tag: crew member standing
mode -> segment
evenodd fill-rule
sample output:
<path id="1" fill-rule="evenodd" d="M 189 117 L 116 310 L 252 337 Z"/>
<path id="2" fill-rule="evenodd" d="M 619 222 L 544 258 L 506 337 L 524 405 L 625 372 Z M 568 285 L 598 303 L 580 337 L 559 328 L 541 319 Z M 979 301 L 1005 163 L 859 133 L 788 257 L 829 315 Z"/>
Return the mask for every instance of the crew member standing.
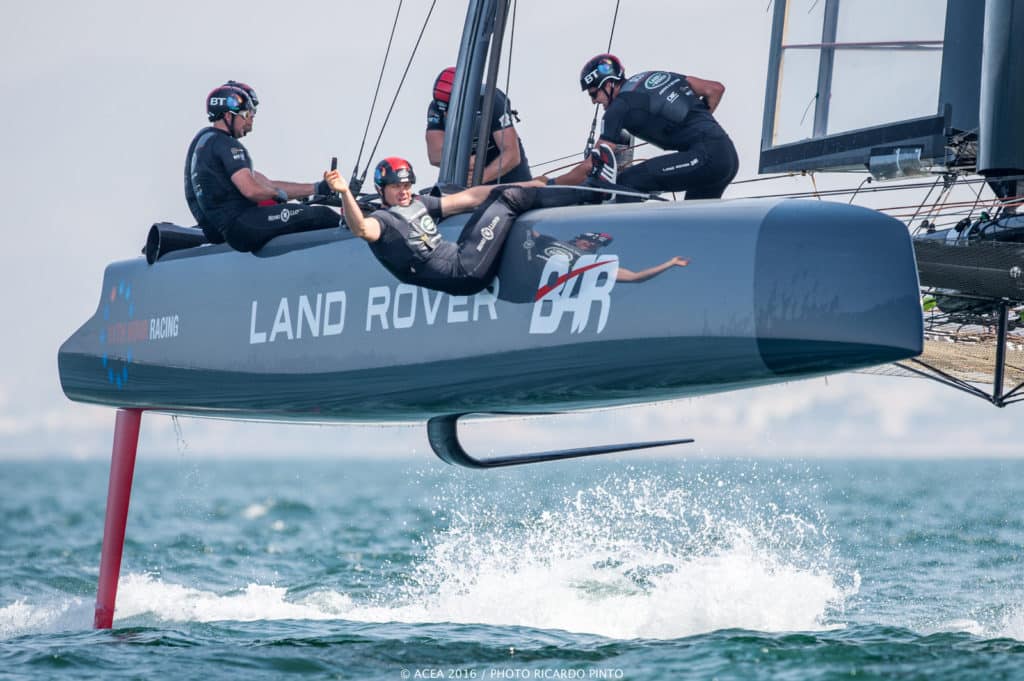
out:
<path id="1" fill-rule="evenodd" d="M 330 191 L 323 182 L 301 183 L 269 180 L 266 176 L 253 170 L 253 162 L 248 151 L 239 140 L 252 130 L 258 101 L 250 86 L 231 81 L 207 94 L 206 105 L 208 118 L 212 125 L 199 131 L 190 145 L 186 165 L 186 199 L 194 216 L 208 238 L 214 243 L 227 242 L 234 249 L 247 252 L 258 250 L 276 235 L 338 227 L 339 215 L 328 207 L 286 202 L 291 199 L 317 194 L 326 194 Z M 278 205 L 260 205 L 275 201 Z"/>
<path id="2" fill-rule="evenodd" d="M 571 171 L 555 180 L 557 184 L 579 184 L 596 164 L 610 166 L 606 176 L 613 182 L 642 192 L 659 191 L 684 192 L 686 200 L 719 198 L 738 171 L 738 156 L 731 140 L 712 115 L 720 101 L 725 89 L 721 83 L 668 71 L 644 71 L 627 79 L 621 62 L 612 54 L 600 54 L 587 61 L 580 74 L 580 85 L 593 101 L 604 106 L 602 129 L 595 153 Z M 622 169 L 615 180 L 615 161 L 611 146 L 626 143 L 624 131 L 670 152 Z"/>
<path id="3" fill-rule="evenodd" d="M 495 89 L 489 135 L 484 156 L 483 184 L 492 184 L 527 181 L 531 179 L 529 165 L 524 148 L 512 121 L 517 117 L 506 96 L 501 90 Z M 429 162 L 434 166 L 440 165 L 446 130 L 447 112 L 455 75 L 455 67 L 450 67 L 443 70 L 434 81 L 433 98 L 428 107 L 427 117 L 426 142 Z M 474 142 L 474 154 L 470 159 L 470 175 L 477 160 L 479 141 Z M 481 112 L 477 109 L 478 118 Z"/>

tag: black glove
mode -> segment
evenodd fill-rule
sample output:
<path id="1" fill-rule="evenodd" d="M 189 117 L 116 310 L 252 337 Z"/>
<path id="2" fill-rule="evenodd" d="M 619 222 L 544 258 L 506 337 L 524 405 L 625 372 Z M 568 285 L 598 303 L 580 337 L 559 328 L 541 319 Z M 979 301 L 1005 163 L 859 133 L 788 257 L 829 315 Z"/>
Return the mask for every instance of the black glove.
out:
<path id="1" fill-rule="evenodd" d="M 334 192 L 330 187 L 326 180 L 320 180 L 314 184 L 314 190 L 313 194 L 319 196 L 328 196 L 334 194 Z"/>

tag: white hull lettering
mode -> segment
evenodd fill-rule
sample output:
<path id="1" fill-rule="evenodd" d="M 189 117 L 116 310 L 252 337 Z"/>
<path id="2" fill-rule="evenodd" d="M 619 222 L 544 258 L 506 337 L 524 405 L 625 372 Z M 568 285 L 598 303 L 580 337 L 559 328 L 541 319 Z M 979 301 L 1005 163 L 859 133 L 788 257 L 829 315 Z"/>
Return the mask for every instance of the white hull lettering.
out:
<path id="1" fill-rule="evenodd" d="M 416 326 L 422 309 L 423 322 L 427 326 L 432 326 L 439 321 L 446 324 L 474 322 L 484 319 L 496 320 L 498 316 L 497 307 L 498 282 L 496 278 L 492 284 L 493 291 L 484 290 L 472 296 L 454 296 L 408 284 L 399 284 L 393 289 L 387 286 L 370 287 L 368 291 L 365 324 L 365 330 L 369 332 L 375 330 L 407 329 Z M 444 304 L 442 298 L 448 298 Z"/>
<path id="2" fill-rule="evenodd" d="M 346 312 L 346 293 L 342 291 L 317 292 L 315 296 L 301 295 L 295 300 L 284 297 L 280 299 L 269 331 L 259 330 L 259 301 L 255 300 L 251 301 L 249 344 L 259 344 L 284 340 L 294 340 L 312 337 L 339 335 L 343 332 Z"/>
<path id="3" fill-rule="evenodd" d="M 550 334 L 557 331 L 564 315 L 570 317 L 570 333 L 579 334 L 587 328 L 594 303 L 598 305 L 600 310 L 595 333 L 601 333 L 605 327 L 610 309 L 610 293 L 614 285 L 618 267 L 618 258 L 614 255 L 586 255 L 579 258 L 571 271 L 568 259 L 553 257 L 548 260 L 539 283 L 538 298 L 534 304 L 530 328 L 530 334 Z"/>
<path id="4" fill-rule="evenodd" d="M 173 315 L 149 319 L 149 340 L 155 340 L 178 337 L 178 329 L 179 315 Z"/>

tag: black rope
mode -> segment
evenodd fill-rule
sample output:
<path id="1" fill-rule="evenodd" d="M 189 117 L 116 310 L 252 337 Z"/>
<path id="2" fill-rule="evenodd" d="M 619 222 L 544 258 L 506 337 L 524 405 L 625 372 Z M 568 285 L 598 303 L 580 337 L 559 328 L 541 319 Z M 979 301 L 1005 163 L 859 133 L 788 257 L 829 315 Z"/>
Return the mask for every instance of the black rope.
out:
<path id="1" fill-rule="evenodd" d="M 912 216 L 907 222 L 908 226 L 913 227 L 913 222 L 924 208 L 933 191 L 943 179 L 940 175 L 929 189 L 927 193 L 924 197 Z M 915 234 L 920 230 L 920 226 L 912 232 Z M 930 219 L 926 218 L 924 223 L 928 223 Z"/>
<path id="2" fill-rule="evenodd" d="M 424 34 L 437 1 L 433 0 L 417 39 L 415 43 L 389 108 L 382 126 L 369 157 L 371 161 L 368 161 L 359 180 L 360 185 L 364 180 L 370 164 L 375 154 L 378 146 L 391 115 L 418 48 Z"/>
<path id="3" fill-rule="evenodd" d="M 857 187 L 853 192 L 848 203 L 852 204 L 854 199 L 864 186 L 864 185 L 872 182 L 873 180 L 872 176 L 868 175 Z"/>
<path id="4" fill-rule="evenodd" d="M 350 184 L 356 186 L 356 194 L 358 195 L 362 182 L 365 178 L 365 172 L 363 178 L 357 179 L 359 167 L 366 140 L 385 71 L 397 26 L 402 6 L 404 0 L 399 0 L 397 9 L 379 76 L 365 128 L 358 154 L 353 169 Z"/>
<path id="5" fill-rule="evenodd" d="M 595 104 L 595 108 L 591 126 L 583 156 L 585 160 L 593 148 L 595 143 L 596 127 L 597 121 L 600 111 L 600 105 Z M 608 45 L 606 52 L 610 53 L 613 38 L 617 22 L 620 0 L 616 0 L 616 5 L 609 37 Z"/>
<path id="6" fill-rule="evenodd" d="M 616 0 L 616 4 L 615 11 L 613 17 L 613 21 L 609 38 L 608 46 L 606 52 L 610 53 L 611 49 L 612 41 L 614 34 L 616 26 L 618 13 L 619 12 L 620 0 Z"/>

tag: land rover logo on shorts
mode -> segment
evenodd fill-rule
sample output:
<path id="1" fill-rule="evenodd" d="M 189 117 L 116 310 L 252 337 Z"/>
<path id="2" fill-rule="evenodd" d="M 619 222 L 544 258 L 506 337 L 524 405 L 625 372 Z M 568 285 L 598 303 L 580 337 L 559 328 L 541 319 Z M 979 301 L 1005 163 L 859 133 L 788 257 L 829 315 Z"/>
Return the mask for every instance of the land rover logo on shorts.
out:
<path id="1" fill-rule="evenodd" d="M 484 227 L 481 231 L 482 237 L 486 240 L 490 240 L 494 238 L 494 234 L 493 230 L 489 227 Z"/>
<path id="2" fill-rule="evenodd" d="M 657 89 L 666 83 L 670 78 L 668 73 L 662 72 L 656 72 L 647 78 L 645 82 L 645 87 L 648 89 Z"/>

